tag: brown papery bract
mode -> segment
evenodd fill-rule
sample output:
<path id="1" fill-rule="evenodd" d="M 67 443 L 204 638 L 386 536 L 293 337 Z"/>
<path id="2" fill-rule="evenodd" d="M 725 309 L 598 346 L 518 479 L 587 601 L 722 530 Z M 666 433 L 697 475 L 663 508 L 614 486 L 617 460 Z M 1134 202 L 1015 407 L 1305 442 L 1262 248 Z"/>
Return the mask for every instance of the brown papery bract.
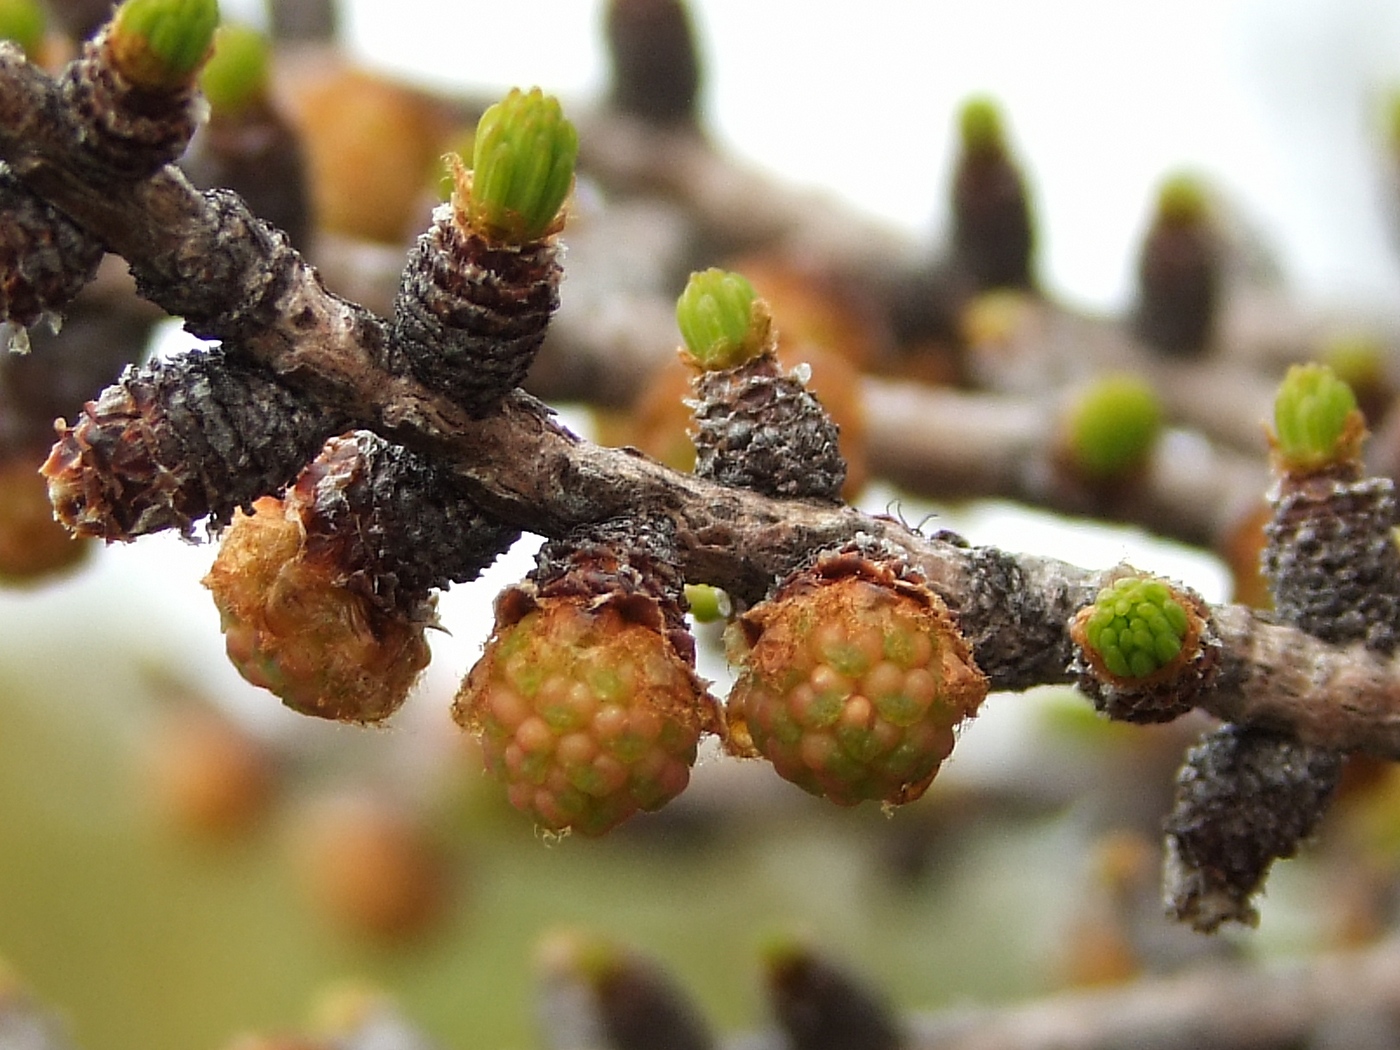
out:
<path id="1" fill-rule="evenodd" d="M 247 681 L 276 693 L 293 710 L 318 717 L 357 723 L 382 721 L 399 708 L 430 657 L 423 621 L 391 616 L 344 587 L 338 566 L 305 557 L 301 524 L 283 517 L 281 500 L 265 498 L 257 502 L 253 516 L 239 515 L 226 535 L 217 558 L 205 580 L 220 611 L 229 657 Z"/>

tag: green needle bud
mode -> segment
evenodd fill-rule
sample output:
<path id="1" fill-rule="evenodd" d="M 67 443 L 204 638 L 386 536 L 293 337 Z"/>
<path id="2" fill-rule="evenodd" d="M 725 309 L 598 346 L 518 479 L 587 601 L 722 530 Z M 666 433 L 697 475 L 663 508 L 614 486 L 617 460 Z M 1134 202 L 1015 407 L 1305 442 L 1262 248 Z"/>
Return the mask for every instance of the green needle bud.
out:
<path id="1" fill-rule="evenodd" d="M 687 350 L 693 363 L 704 371 L 718 371 L 734 367 L 755 357 L 768 348 L 770 324 L 765 302 L 759 299 L 748 280 L 738 273 L 712 268 L 705 271 L 693 273 L 677 303 L 676 318 Z"/>
<path id="2" fill-rule="evenodd" d="M 1118 580 L 1098 593 L 1092 612 L 1084 626 L 1086 647 L 1099 658 L 1111 674 L 1124 679 L 1145 679 L 1178 657 L 1187 633 L 1189 620 L 1184 606 L 1174 597 L 1171 586 L 1163 580 L 1151 577 L 1129 577 Z"/>
<path id="3" fill-rule="evenodd" d="M 732 604 L 728 595 L 721 589 L 708 585 L 700 584 L 696 585 L 686 584 L 684 590 L 686 601 L 690 611 L 697 623 L 709 623 L 728 618 L 732 612 Z"/>
<path id="4" fill-rule="evenodd" d="M 27 56 L 32 59 L 43 41 L 45 32 L 45 18 L 43 10 L 36 0 L 0 0 L 0 39 L 13 41 L 21 47 Z"/>
<path id="5" fill-rule="evenodd" d="M 1323 363 L 1354 392 L 1360 390 L 1364 401 L 1365 391 L 1381 389 L 1386 387 L 1385 364 L 1388 349 L 1377 336 L 1361 332 L 1347 332 L 1329 340 L 1322 348 Z"/>
<path id="6" fill-rule="evenodd" d="M 1087 476 L 1101 480 L 1119 478 L 1145 463 L 1162 428 L 1162 411 L 1156 395 L 1149 385 L 1135 376 L 1115 375 L 1102 378 L 1082 395 L 1071 411 L 1068 430 L 1069 451 L 1075 466 Z"/>
<path id="7" fill-rule="evenodd" d="M 269 86 L 270 70 L 269 44 L 260 32 L 246 26 L 226 25 L 219 28 L 214 37 L 214 51 L 200 75 L 200 85 L 215 115 L 234 115 L 266 98 Z"/>
<path id="8" fill-rule="evenodd" d="M 219 15 L 217 0 L 127 0 L 115 13 L 109 40 L 116 65 L 122 74 L 135 85 L 153 91 L 176 91 L 190 86 L 203 62 L 208 58 Z"/>
<path id="9" fill-rule="evenodd" d="M 969 153 L 1003 152 L 1005 143 L 1004 124 L 1000 109 L 995 100 L 985 96 L 977 96 L 965 101 L 959 115 L 959 130 L 963 149 Z"/>
<path id="10" fill-rule="evenodd" d="M 1364 432 L 1364 424 L 1351 388 L 1337 377 L 1329 367 L 1316 364 L 1291 366 L 1279 389 L 1275 402 L 1274 445 L 1285 470 L 1294 473 L 1304 473 L 1354 460 L 1358 457 Z"/>
<path id="11" fill-rule="evenodd" d="M 1177 174 L 1170 177 L 1159 187 L 1157 201 L 1157 221 L 1173 225 L 1195 225 L 1207 220 L 1209 211 L 1208 194 L 1200 180 L 1188 174 Z"/>
<path id="12" fill-rule="evenodd" d="M 505 99 L 489 108 L 478 123 L 473 149 L 473 168 L 465 212 L 467 225 L 489 240 L 522 246 L 550 233 L 573 183 L 578 147 L 577 130 L 564 116 L 558 100 L 535 87 L 526 93 L 514 88 Z"/>

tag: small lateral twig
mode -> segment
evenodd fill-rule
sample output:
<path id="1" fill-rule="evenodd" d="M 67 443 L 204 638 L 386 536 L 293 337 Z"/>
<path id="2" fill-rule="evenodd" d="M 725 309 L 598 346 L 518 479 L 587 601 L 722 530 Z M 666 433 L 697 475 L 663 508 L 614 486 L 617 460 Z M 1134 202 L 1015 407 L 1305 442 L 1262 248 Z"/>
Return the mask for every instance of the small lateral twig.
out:
<path id="1" fill-rule="evenodd" d="M 1303 1045 L 1327 1027 L 1351 1018 L 1389 1026 L 1393 1038 L 1400 1003 L 1400 944 L 1393 940 L 1363 951 L 1324 955 L 1302 962 L 1267 967 L 1254 964 L 1208 966 L 1178 976 L 1151 978 L 1109 989 L 1063 993 L 1028 1004 L 983 1010 L 958 1011 L 913 1018 L 908 1050 L 1116 1050 L 1129 1046 L 1139 1050 L 1282 1050 Z M 744 1044 L 744 1050 L 757 1050 L 757 1044 Z"/>
<path id="2" fill-rule="evenodd" d="M 1153 1050 L 1291 1050 L 1329 1033 L 1364 1027 L 1376 1047 L 1395 1037 L 1400 1006 L 1400 943 L 1393 939 L 1368 949 L 1321 955 L 1305 961 L 1266 966 L 1255 963 L 1211 964 L 1179 975 L 1144 978 L 1109 988 L 1061 992 L 1038 1000 L 1003 1006 L 962 1008 L 904 1015 L 905 1050 Z M 785 1045 L 775 1031 L 734 1036 L 724 1042 L 724 1050 L 776 1050 Z M 1316 1045 L 1341 1046 L 1348 1042 L 1320 1042 Z"/>

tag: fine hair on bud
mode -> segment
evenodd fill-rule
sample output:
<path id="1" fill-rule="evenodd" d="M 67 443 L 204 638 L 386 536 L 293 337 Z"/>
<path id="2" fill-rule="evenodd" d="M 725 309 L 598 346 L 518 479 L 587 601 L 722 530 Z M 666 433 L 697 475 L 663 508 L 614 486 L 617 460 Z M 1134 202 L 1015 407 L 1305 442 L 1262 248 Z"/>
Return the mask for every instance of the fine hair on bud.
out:
<path id="1" fill-rule="evenodd" d="M 330 440 L 282 499 L 259 500 L 252 515 L 237 517 L 206 580 L 219 609 L 229 656 L 246 679 L 273 692 L 295 711 L 347 722 L 381 722 L 401 706 L 429 657 L 424 631 L 435 624 L 433 589 L 474 578 L 519 535 L 478 510 L 456 487 L 450 475 L 412 453 L 363 430 Z"/>
<path id="2" fill-rule="evenodd" d="M 377 723 L 395 713 L 430 658 L 422 620 L 406 615 L 391 615 L 343 585 L 342 574 L 334 563 L 307 555 L 305 530 L 294 514 L 289 516 L 282 501 L 268 496 L 255 504 L 251 515 L 239 514 L 223 537 L 218 556 L 204 580 L 218 606 L 228 657 L 243 677 L 252 684 L 268 690 L 298 713 L 350 723 Z"/>

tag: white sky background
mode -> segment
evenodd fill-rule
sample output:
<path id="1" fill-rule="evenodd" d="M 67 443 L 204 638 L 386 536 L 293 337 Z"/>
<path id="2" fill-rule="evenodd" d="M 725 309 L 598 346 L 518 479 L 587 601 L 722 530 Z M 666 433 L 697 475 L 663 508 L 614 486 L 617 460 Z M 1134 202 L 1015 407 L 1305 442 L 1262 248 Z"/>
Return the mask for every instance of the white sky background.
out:
<path id="1" fill-rule="evenodd" d="M 1375 146 L 1381 125 L 1379 99 L 1400 80 L 1400 4 L 1364 0 L 1103 0 L 1065 4 L 1038 0 L 808 0 L 802 4 L 739 0 L 692 0 L 705 46 L 710 122 L 725 145 L 799 184 L 825 186 L 842 199 L 917 234 L 942 225 L 954 112 L 968 94 L 987 91 L 1003 101 L 1017 146 L 1032 176 L 1042 232 L 1042 269 L 1051 288 L 1087 306 L 1118 309 L 1130 296 L 1134 253 L 1152 191 L 1164 173 L 1186 167 L 1206 175 L 1238 203 L 1277 251 L 1293 282 L 1316 302 L 1393 314 L 1400 272 L 1390 250 Z M 366 62 L 439 86 L 542 85 L 568 98 L 583 99 L 602 90 L 605 68 L 599 26 L 603 0 L 345 0 L 347 40 Z M 95 629 L 123 635 L 137 652 L 198 675 L 210 689 L 256 716 L 275 718 L 281 710 L 241 682 L 224 659 L 213 603 L 198 582 L 213 553 L 164 536 L 109 551 L 89 570 L 55 589 L 0 596 L 0 627 L 16 647 L 47 638 L 78 611 Z M 1206 557 L 1146 542 L 1140 533 L 1096 530 L 984 509 L 962 523 L 972 541 L 1046 553 L 1094 567 L 1124 559 L 1194 584 L 1213 600 L 1223 596 L 1223 576 Z M 520 552 L 475 587 L 454 589 L 442 606 L 452 637 L 437 637 L 430 689 L 441 695 L 470 664 L 488 627 L 490 596 L 529 567 Z M 262 0 L 223 0 L 227 17 L 255 17 Z"/>
<path id="2" fill-rule="evenodd" d="M 1032 175 L 1043 230 L 1043 269 L 1051 287 L 1087 305 L 1113 308 L 1130 295 L 1134 251 L 1153 189 L 1165 173 L 1185 167 L 1209 176 L 1277 246 L 1287 273 L 1310 295 L 1382 310 L 1400 287 L 1400 272 L 1388 244 L 1375 151 L 1383 94 L 1400 81 L 1400 4 L 1368 0 L 947 0 L 812 0 L 783 3 L 759 0 L 692 0 L 706 50 L 708 113 L 723 143 L 799 183 L 827 186 L 846 200 L 915 232 L 943 222 L 952 120 L 959 101 L 975 92 L 989 92 L 1004 103 L 1016 143 Z M 505 86 L 536 83 L 574 98 L 600 91 L 606 73 L 600 38 L 601 0 L 517 0 L 513 3 L 428 0 L 347 0 L 347 39 L 369 61 L 433 83 Z"/>

